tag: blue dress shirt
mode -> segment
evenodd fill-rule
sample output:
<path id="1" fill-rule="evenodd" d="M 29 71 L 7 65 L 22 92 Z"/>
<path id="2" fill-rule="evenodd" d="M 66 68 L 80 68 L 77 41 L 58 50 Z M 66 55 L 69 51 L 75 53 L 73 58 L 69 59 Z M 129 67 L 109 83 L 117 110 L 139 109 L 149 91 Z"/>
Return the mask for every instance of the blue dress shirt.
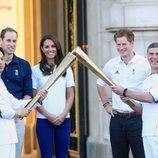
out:
<path id="1" fill-rule="evenodd" d="M 29 63 L 23 59 L 20 58 L 15 55 L 13 55 L 13 59 L 12 60 L 8 65 L 6 64 L 5 68 L 2 73 L 1 76 L 2 79 L 6 86 L 8 91 L 16 98 L 19 99 L 21 99 L 25 96 L 23 95 L 28 95 L 32 97 L 33 96 L 32 83 L 32 77 L 31 79 L 32 73 L 31 68 Z"/>

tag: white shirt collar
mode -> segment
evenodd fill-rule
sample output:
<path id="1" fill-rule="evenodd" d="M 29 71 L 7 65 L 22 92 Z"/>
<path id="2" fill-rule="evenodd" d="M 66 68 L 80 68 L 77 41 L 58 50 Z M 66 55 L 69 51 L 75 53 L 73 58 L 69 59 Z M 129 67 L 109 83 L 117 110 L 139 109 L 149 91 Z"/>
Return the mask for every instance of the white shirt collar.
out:
<path id="1" fill-rule="evenodd" d="M 135 54 L 132 58 L 128 63 L 128 64 L 132 63 L 136 63 L 137 61 L 137 55 Z M 119 58 L 118 62 L 122 64 L 123 63 L 125 62 L 121 59 L 120 55 Z"/>

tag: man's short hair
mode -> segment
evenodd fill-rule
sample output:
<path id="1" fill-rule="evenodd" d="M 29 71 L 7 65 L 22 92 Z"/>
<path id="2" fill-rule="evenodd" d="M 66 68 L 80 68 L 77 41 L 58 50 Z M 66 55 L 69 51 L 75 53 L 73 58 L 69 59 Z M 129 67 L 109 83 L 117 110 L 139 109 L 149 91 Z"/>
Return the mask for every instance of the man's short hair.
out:
<path id="1" fill-rule="evenodd" d="M 134 42 L 134 37 L 135 39 L 134 33 L 132 31 L 125 28 L 118 30 L 114 35 L 114 40 L 116 43 L 117 38 L 124 37 L 126 37 L 129 42 Z"/>
<path id="2" fill-rule="evenodd" d="M 6 32 L 15 32 L 18 38 L 18 34 L 17 31 L 10 27 L 5 27 L 7 28 L 2 29 L 0 36 L 1 39 L 3 40 L 5 36 Z"/>
<path id="3" fill-rule="evenodd" d="M 158 42 L 154 42 L 152 43 L 148 46 L 147 51 L 148 52 L 150 48 L 158 48 Z"/>

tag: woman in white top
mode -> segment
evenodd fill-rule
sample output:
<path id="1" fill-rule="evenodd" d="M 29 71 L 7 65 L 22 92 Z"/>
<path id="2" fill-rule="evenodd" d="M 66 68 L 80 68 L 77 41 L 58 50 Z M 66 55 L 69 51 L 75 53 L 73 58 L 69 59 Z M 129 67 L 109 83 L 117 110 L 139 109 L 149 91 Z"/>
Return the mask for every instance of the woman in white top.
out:
<path id="1" fill-rule="evenodd" d="M 70 116 L 69 112 L 73 104 L 74 98 L 74 81 L 73 74 L 71 68 L 68 68 L 64 75 L 60 77 L 53 85 L 50 89 L 46 99 L 42 103 L 43 106 L 37 108 L 38 112 L 37 113 L 37 120 L 36 131 L 39 144 L 41 153 L 41 158 L 52 158 L 53 152 L 53 143 L 55 147 L 56 158 L 66 158 L 68 154 L 69 143 L 70 137 Z M 41 39 L 40 46 L 41 56 L 41 60 L 39 64 L 35 65 L 32 69 L 33 81 L 33 87 L 37 92 L 44 85 L 51 75 L 56 69 L 63 59 L 64 58 L 60 44 L 58 40 L 54 36 L 50 35 L 46 35 Z"/>

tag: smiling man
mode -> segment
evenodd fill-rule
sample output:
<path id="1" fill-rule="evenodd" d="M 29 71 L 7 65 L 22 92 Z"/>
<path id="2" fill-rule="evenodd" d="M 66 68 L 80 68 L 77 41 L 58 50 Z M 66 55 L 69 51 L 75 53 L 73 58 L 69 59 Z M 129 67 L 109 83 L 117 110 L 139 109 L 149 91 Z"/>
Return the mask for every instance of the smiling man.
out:
<path id="1" fill-rule="evenodd" d="M 119 96 L 112 92 L 112 103 L 109 102 L 106 88 L 107 84 L 99 78 L 97 81 L 97 86 L 99 94 L 106 112 L 112 116 L 110 122 L 110 138 L 112 149 L 113 158 L 129 158 L 129 149 L 130 147 L 134 158 L 145 158 L 141 133 L 142 133 L 142 120 L 141 115 L 137 115 L 130 107 L 121 100 Z M 139 55 L 133 50 L 134 44 L 134 35 L 132 31 L 127 29 L 119 29 L 114 35 L 114 40 L 116 44 L 116 48 L 119 54 L 119 56 L 112 59 L 107 62 L 104 67 L 103 71 L 112 81 L 118 85 L 124 85 L 128 88 L 135 90 L 139 90 L 143 81 L 150 73 L 150 66 L 148 62 L 144 57 Z"/>
<path id="2" fill-rule="evenodd" d="M 143 128 L 142 132 L 144 148 L 145 150 L 145 154 L 146 158 L 157 158 L 158 156 L 158 42 L 154 42 L 148 46 L 147 53 L 147 57 L 151 67 L 151 71 L 152 71 L 151 75 L 146 78 L 143 83 L 142 90 L 145 92 L 140 92 L 132 91 L 130 88 L 128 89 L 121 86 L 116 86 L 112 87 L 113 91 L 118 94 L 122 96 L 124 91 L 126 89 L 126 93 L 124 95 L 128 97 L 142 102 L 141 104 L 137 103 L 135 107 L 132 108 L 138 113 L 142 113 L 143 124 Z"/>

